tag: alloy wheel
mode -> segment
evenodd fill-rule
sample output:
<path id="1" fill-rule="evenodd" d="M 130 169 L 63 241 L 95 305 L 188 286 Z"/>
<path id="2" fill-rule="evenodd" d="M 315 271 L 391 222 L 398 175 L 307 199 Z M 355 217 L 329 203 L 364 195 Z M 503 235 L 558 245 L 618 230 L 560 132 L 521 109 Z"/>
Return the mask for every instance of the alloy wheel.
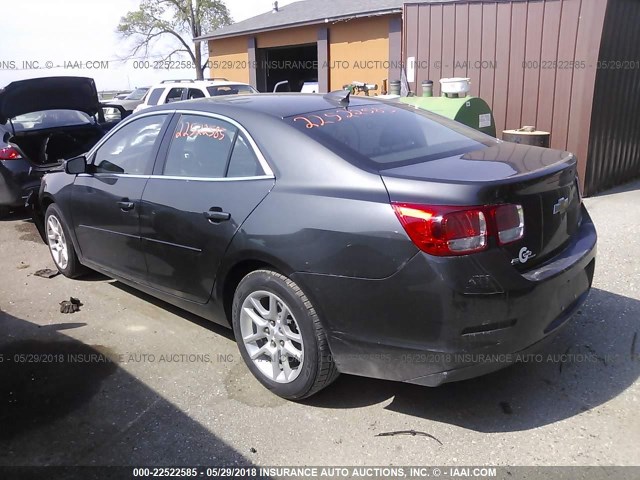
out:
<path id="1" fill-rule="evenodd" d="M 68 266 L 68 248 L 67 243 L 61 223 L 56 216 L 50 215 L 47 220 L 47 234 L 48 244 L 54 261 L 59 268 L 63 270 Z"/>
<path id="2" fill-rule="evenodd" d="M 279 297 L 271 292 L 263 291 L 255 291 L 248 295 L 244 301 L 240 313 L 240 332 L 247 352 L 250 358 L 264 376 L 277 383 L 289 383 L 295 380 L 302 370 L 304 359 L 304 346 L 301 332 L 293 314 L 287 304 Z"/>

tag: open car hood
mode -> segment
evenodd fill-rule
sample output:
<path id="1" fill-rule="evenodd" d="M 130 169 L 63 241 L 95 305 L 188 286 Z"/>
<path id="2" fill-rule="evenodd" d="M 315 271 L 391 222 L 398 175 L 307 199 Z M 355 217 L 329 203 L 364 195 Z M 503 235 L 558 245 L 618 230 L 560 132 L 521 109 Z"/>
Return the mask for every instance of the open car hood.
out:
<path id="1" fill-rule="evenodd" d="M 97 114 L 100 104 L 94 79 L 83 77 L 45 77 L 13 82 L 0 91 L 0 124 L 4 124 L 10 119 L 20 115 L 40 111 L 60 109 L 81 111 L 91 116 Z"/>

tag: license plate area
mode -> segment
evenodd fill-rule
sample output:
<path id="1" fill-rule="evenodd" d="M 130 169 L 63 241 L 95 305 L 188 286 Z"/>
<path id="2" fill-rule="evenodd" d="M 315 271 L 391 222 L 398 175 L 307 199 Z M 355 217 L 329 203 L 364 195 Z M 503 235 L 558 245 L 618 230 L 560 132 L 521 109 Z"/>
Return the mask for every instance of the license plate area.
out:
<path id="1" fill-rule="evenodd" d="M 585 299 L 588 294 L 592 281 L 595 261 L 592 261 L 587 267 L 578 274 L 573 277 L 554 287 L 555 293 L 554 304 L 556 315 L 547 325 L 544 329 L 544 334 L 549 333 L 559 327 L 572 316 Z"/>

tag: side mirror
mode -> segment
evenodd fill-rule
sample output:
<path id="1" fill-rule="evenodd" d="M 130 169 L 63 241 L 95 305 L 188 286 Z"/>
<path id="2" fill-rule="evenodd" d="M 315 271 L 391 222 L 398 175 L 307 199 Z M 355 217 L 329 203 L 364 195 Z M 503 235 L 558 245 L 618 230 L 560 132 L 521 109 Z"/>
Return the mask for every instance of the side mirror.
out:
<path id="1" fill-rule="evenodd" d="M 87 161 L 85 156 L 79 156 L 65 161 L 64 165 L 64 169 L 65 173 L 69 174 L 74 175 L 82 174 L 87 172 Z"/>

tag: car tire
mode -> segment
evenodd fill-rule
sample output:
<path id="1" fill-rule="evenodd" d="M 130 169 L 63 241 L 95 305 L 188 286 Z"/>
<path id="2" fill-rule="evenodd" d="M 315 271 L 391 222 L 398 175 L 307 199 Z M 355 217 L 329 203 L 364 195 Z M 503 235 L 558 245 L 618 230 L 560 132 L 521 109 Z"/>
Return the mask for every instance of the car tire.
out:
<path id="1" fill-rule="evenodd" d="M 232 319 L 234 334 L 244 361 L 254 376 L 268 389 L 278 396 L 292 400 L 300 400 L 313 395 L 333 382 L 339 374 L 331 356 L 326 336 L 314 307 L 296 283 L 282 274 L 269 270 L 256 270 L 246 275 L 240 282 L 235 292 L 232 308 Z"/>
<path id="2" fill-rule="evenodd" d="M 69 278 L 76 278 L 86 273 L 89 270 L 81 264 L 76 253 L 70 234 L 59 208 L 54 204 L 50 204 L 46 211 L 44 224 L 45 232 L 45 240 L 47 244 L 54 263 L 59 271 L 65 276 Z"/>

